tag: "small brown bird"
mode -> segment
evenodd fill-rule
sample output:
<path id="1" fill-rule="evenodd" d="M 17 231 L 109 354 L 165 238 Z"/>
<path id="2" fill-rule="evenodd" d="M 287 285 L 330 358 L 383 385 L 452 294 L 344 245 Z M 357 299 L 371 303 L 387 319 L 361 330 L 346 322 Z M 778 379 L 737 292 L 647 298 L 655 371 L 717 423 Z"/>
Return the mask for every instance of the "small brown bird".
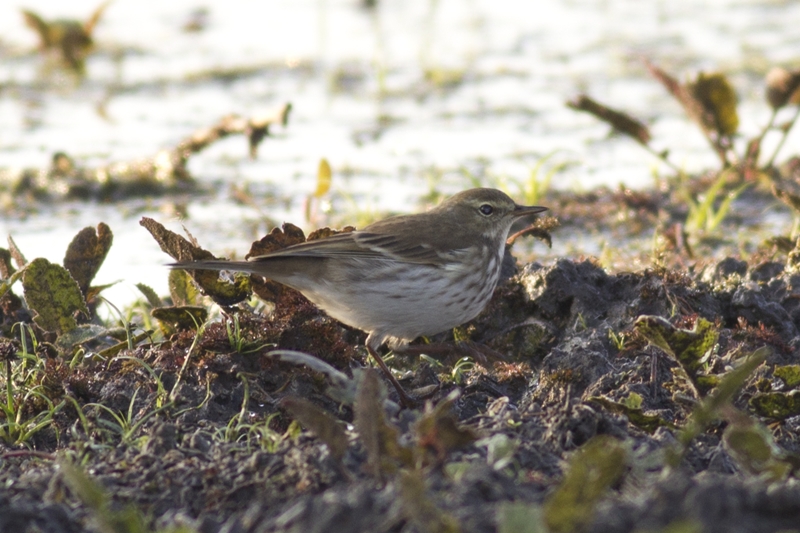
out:
<path id="1" fill-rule="evenodd" d="M 172 268 L 240 271 L 256 274 L 296 289 L 335 319 L 368 333 L 366 347 L 395 387 L 403 404 L 410 405 L 411 401 L 379 355 L 377 350 L 385 343 L 394 350 L 421 336 L 429 336 L 455 327 L 476 317 L 490 300 L 499 278 L 507 237 L 513 223 L 519 218 L 545 211 L 545 207 L 518 205 L 500 190 L 479 188 L 456 194 L 428 212 L 387 218 L 359 230 L 299 244 L 245 261 L 208 260 L 172 264 Z"/>

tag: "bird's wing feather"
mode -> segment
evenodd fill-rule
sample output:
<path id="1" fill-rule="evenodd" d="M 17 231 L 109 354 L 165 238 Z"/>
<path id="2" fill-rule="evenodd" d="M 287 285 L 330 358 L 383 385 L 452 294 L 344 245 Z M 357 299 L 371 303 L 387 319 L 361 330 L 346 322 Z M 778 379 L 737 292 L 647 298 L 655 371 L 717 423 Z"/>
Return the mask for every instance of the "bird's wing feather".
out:
<path id="1" fill-rule="evenodd" d="M 420 242 L 417 233 L 404 237 L 391 232 L 373 231 L 369 227 L 365 230 L 339 234 L 326 238 L 302 243 L 264 255 L 250 258 L 251 262 L 277 257 L 321 257 L 346 256 L 356 258 L 391 259 L 402 262 L 422 264 L 443 265 L 459 257 L 459 250 L 437 251 L 435 247 L 427 243 Z"/>

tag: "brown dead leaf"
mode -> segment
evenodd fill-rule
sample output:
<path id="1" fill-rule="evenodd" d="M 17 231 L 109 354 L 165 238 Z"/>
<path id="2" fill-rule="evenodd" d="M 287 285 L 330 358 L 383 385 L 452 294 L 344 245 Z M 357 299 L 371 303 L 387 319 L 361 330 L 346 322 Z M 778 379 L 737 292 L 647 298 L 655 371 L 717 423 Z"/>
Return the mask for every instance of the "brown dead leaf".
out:
<path id="1" fill-rule="evenodd" d="M 790 71 L 781 67 L 774 67 L 767 73 L 766 80 L 766 97 L 767 101 L 772 108 L 776 110 L 782 108 L 788 103 L 797 104 L 800 100 L 800 70 Z"/>
<path id="2" fill-rule="evenodd" d="M 207 270 L 190 270 L 190 275 L 209 297 L 221 306 L 231 306 L 248 298 L 251 292 L 249 279 L 248 275 L 238 274 L 234 276 L 232 281 L 226 281 L 221 278 L 218 272 Z M 189 241 L 185 238 L 165 228 L 160 223 L 144 216 L 139 223 L 148 230 L 158 243 L 161 249 L 179 262 L 186 262 L 209 259 L 215 259 L 214 255 Z"/>
<path id="3" fill-rule="evenodd" d="M 10 251 L 4 248 L 0 248 L 0 279 L 7 279 L 11 277 L 16 271 L 16 270 L 11 263 L 11 255 Z"/>
<path id="4" fill-rule="evenodd" d="M 295 244 L 304 243 L 306 239 L 303 230 L 290 223 L 284 223 L 281 228 L 275 228 L 267 235 L 258 241 L 254 242 L 245 258 L 248 259 L 286 248 Z"/>
<path id="5" fill-rule="evenodd" d="M 9 247 L 9 252 L 11 256 L 14 260 L 18 268 L 23 268 L 27 263 L 27 261 L 21 251 L 20 251 L 12 237 L 9 235 L 7 239 Z"/>
<path id="6" fill-rule="evenodd" d="M 544 217 L 538 219 L 531 225 L 511 235 L 507 238 L 506 243 L 509 246 L 513 245 L 519 237 L 528 236 L 532 236 L 546 243 L 552 249 L 552 238 L 550 232 L 552 229 L 557 228 L 560 224 L 556 217 Z"/>
<path id="7" fill-rule="evenodd" d="M 87 34 L 91 36 L 104 11 L 112 2 L 112 0 L 108 0 L 108 1 L 101 3 L 88 18 L 83 25 L 84 30 Z"/>
<path id="8" fill-rule="evenodd" d="M 113 235 L 110 229 L 106 224 L 101 222 L 96 228 L 88 227 L 84 228 L 74 237 L 67 250 L 63 264 L 78 284 L 84 296 L 88 295 L 90 284 L 103 262 L 111 246 L 113 239 Z"/>
<path id="9" fill-rule="evenodd" d="M 636 141 L 643 145 L 647 145 L 651 139 L 651 135 L 646 125 L 637 119 L 621 111 L 615 110 L 596 101 L 586 95 L 582 94 L 571 101 L 567 102 L 568 106 L 576 110 L 587 112 L 610 125 L 614 131 L 630 137 Z"/>
<path id="10" fill-rule="evenodd" d="M 697 101 L 687 87 L 682 84 L 675 78 L 665 71 L 649 61 L 645 61 L 646 66 L 651 75 L 664 86 L 671 95 L 679 102 L 690 117 L 697 122 L 703 124 L 703 108 L 699 101 Z"/>
<path id="11" fill-rule="evenodd" d="M 311 241 L 325 238 L 342 233 L 347 233 L 355 231 L 356 228 L 352 226 L 347 226 L 339 230 L 335 230 L 326 227 L 315 230 L 309 234 L 306 240 Z"/>
<path id="12" fill-rule="evenodd" d="M 144 216 L 140 221 L 140 225 L 147 229 L 155 239 L 163 251 L 179 262 L 184 262 L 209 259 L 215 259 L 215 256 L 209 252 L 193 244 L 183 237 L 167 229 L 162 225 L 154 220 Z"/>

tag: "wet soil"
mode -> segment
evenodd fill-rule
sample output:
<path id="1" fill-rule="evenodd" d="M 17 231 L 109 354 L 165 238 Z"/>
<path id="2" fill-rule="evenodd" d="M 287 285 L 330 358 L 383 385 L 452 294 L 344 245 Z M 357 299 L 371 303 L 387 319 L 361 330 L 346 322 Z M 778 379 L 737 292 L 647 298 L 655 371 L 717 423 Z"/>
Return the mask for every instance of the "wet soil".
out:
<path id="1" fill-rule="evenodd" d="M 284 291 L 270 316 L 237 310 L 242 343 L 234 350 L 223 322 L 211 324 L 196 345 L 194 331 L 180 331 L 161 344 L 143 344 L 108 362 L 90 358 L 72 368 L 66 361 L 50 359 L 43 382 L 49 398 L 75 398 L 56 414 L 53 424 L 35 434 L 25 446 L 0 446 L 0 531 L 61 533 L 91 531 L 175 531 L 222 532 L 535 531 L 536 518 L 521 522 L 531 529 L 514 527 L 514 517 L 544 517 L 551 531 L 633 532 L 638 531 L 778 532 L 800 529 L 800 490 L 795 479 L 800 453 L 800 412 L 759 409 L 753 399 L 768 394 L 792 397 L 796 385 L 775 370 L 799 364 L 800 276 L 791 255 L 749 263 L 731 257 L 692 272 L 661 268 L 610 274 L 593 261 L 561 259 L 548 264 L 528 263 L 497 289 L 491 304 L 481 316 L 455 333 L 490 350 L 454 342 L 452 332 L 431 341 L 450 343 L 453 352 L 421 359 L 398 355 L 390 360 L 407 389 L 427 396 L 417 409 L 400 409 L 382 384 L 378 409 L 366 409 L 364 335 L 329 319 L 293 291 Z M 767 346 L 767 359 L 742 381 L 730 404 L 687 440 L 676 461 L 669 458 L 698 408 L 715 393 L 693 388 L 679 378 L 681 363 L 658 348 L 636 323 L 642 315 L 663 317 L 682 332 L 706 319 L 718 336 L 698 374 L 725 377 L 750 353 Z M 606 448 L 621 449 L 620 471 L 591 497 L 592 475 L 585 478 L 588 518 L 566 526 L 553 518 L 554 503 L 578 468 L 579 449 L 606 437 Z M 765 432 L 772 450 L 761 463 L 786 466 L 777 474 L 741 450 L 725 431 L 741 419 Z M 326 374 L 267 355 L 276 348 L 312 354 L 354 380 L 355 400 Z M 287 399 L 304 398 L 334 421 L 344 440 L 324 435 L 326 426 L 287 408 Z M 141 426 L 124 428 L 100 404 Z M 164 391 L 175 391 L 169 406 Z M 459 364 L 466 354 L 475 364 Z M 380 446 L 366 433 L 375 430 Z M 594 463 L 600 471 L 608 457 Z"/>

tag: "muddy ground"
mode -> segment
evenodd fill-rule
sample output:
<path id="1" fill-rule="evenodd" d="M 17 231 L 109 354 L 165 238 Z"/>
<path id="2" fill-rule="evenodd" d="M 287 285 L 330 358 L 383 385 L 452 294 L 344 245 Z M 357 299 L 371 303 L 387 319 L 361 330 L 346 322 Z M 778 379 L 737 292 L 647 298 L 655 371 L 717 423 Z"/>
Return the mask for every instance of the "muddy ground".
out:
<path id="1" fill-rule="evenodd" d="M 291 290 L 282 292 L 270 317 L 241 308 L 225 320 L 241 329 L 232 339 L 223 321 L 212 322 L 195 345 L 195 330 L 177 331 L 162 343 L 142 343 L 107 360 L 90 356 L 76 363 L 46 354 L 39 389 L 54 402 L 71 397 L 48 424 L 23 443 L 0 445 L 0 532 L 66 533 L 89 531 L 306 532 L 682 531 L 735 532 L 800 531 L 800 490 L 796 478 L 800 460 L 798 388 L 800 327 L 800 274 L 793 252 L 747 262 L 732 258 L 690 269 L 659 268 L 610 274 L 592 260 L 563 260 L 519 266 L 517 274 L 499 286 L 487 311 L 454 334 L 473 343 L 453 343 L 453 331 L 431 340 L 450 344 L 453 350 L 428 358 L 397 356 L 389 359 L 407 389 L 423 397 L 417 409 L 401 409 L 384 377 L 368 367 L 363 334 L 331 320 Z M 291 362 L 292 355 L 269 355 L 275 348 L 312 354 L 344 374 Z M 43 410 L 43 402 L 27 399 L 23 419 Z"/>

